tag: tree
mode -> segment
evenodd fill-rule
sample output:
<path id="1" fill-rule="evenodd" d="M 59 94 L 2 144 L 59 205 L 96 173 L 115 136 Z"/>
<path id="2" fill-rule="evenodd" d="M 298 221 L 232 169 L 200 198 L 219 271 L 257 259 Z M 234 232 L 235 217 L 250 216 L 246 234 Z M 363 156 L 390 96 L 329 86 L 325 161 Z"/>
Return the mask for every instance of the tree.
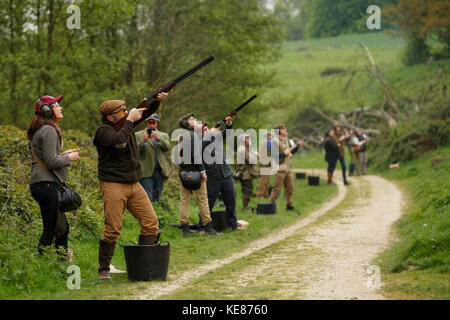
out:
<path id="1" fill-rule="evenodd" d="M 77 128 L 93 134 L 99 120 L 98 106 L 105 99 L 125 99 L 129 107 L 136 106 L 140 100 L 161 85 L 212 54 L 217 58 L 214 62 L 178 86 L 160 111 L 168 130 L 177 126 L 177 119 L 187 111 L 197 112 L 201 119 L 216 121 L 223 117 L 224 111 L 239 104 L 249 96 L 270 85 L 274 76 L 262 66 L 277 59 L 283 38 L 281 21 L 261 4 L 259 0 L 251 0 L 240 2 L 219 1 L 149 0 L 104 0 L 76 2 L 81 12 L 81 30 L 70 30 L 65 26 L 70 14 L 66 11 L 70 2 L 55 0 L 11 0 L 0 2 L 0 40 L 4 49 L 0 53 L 0 66 L 5 74 L 0 79 L 0 110 L 5 116 L 5 121 L 24 128 L 33 116 L 33 105 L 37 98 L 45 94 L 55 95 L 62 94 L 65 119 L 62 123 L 63 128 Z"/>
<path id="2" fill-rule="evenodd" d="M 410 65 L 423 62 L 428 58 L 430 50 L 427 44 L 427 39 L 433 38 L 445 45 L 441 55 L 450 56 L 450 22 L 449 18 L 450 12 L 450 2 L 445 0 L 399 0 L 397 4 L 393 5 L 387 6 L 384 12 L 386 16 L 391 22 L 396 24 L 406 33 L 409 40 L 404 59 L 406 65 Z"/>

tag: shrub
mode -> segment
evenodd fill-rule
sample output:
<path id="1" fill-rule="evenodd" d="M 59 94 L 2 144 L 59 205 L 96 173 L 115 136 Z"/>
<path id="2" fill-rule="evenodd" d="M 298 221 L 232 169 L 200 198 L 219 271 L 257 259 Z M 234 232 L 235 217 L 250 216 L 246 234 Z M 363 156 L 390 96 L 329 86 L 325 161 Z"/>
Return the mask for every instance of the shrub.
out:
<path id="1" fill-rule="evenodd" d="M 49 248 L 41 258 L 38 254 L 37 249 L 38 241 L 42 231 L 42 223 L 39 207 L 32 197 L 28 185 L 31 163 L 27 140 L 25 132 L 13 126 L 0 126 L 0 248 L 0 286 L 14 292 L 25 290 L 29 293 L 36 288 L 44 288 L 48 291 L 57 290 L 59 286 L 64 285 L 65 281 L 57 281 L 67 277 L 66 270 L 68 263 L 59 261 L 54 249 Z M 68 173 L 67 183 L 77 191 L 83 200 L 83 204 L 77 211 L 66 213 L 70 225 L 69 246 L 73 245 L 77 247 L 82 243 L 92 243 L 95 248 L 103 228 L 103 204 L 99 190 L 99 184 L 97 174 L 97 152 L 92 143 L 92 138 L 81 132 L 74 130 L 67 130 L 63 132 L 64 144 L 64 149 L 80 148 L 80 160 L 71 164 Z M 162 228 L 166 225 L 170 217 L 177 213 L 178 196 L 178 185 L 174 179 L 170 179 L 165 185 L 161 204 L 154 204 Z M 52 283 L 47 283 L 50 278 Z"/>

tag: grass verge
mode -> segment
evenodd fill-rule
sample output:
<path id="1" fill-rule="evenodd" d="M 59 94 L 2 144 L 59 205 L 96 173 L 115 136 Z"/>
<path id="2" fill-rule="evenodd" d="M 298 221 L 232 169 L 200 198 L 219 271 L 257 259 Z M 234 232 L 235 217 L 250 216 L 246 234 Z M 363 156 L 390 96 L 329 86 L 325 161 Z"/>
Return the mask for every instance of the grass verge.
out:
<path id="1" fill-rule="evenodd" d="M 386 282 L 383 293 L 386 297 L 394 299 L 450 299 L 450 197 L 449 193 L 450 185 L 450 160 L 444 161 L 432 167 L 431 162 L 433 158 L 450 157 L 450 147 L 444 147 L 424 155 L 419 158 L 407 163 L 401 163 L 399 169 L 383 173 L 382 176 L 394 182 L 402 189 L 406 199 L 405 215 L 395 223 L 395 235 L 398 240 L 377 258 Z"/>

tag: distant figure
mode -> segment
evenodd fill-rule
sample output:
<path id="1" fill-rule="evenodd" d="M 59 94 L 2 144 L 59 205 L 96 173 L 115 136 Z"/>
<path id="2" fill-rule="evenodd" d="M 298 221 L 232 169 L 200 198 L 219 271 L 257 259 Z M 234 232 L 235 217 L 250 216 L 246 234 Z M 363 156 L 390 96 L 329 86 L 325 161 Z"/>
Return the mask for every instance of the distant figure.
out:
<path id="1" fill-rule="evenodd" d="M 356 129 L 355 143 L 356 145 L 356 152 L 358 157 L 358 161 L 356 169 L 357 169 L 357 175 L 366 175 L 366 165 L 367 161 L 366 154 L 366 146 L 367 142 L 369 139 L 366 135 L 362 133 L 360 129 Z"/>
<path id="2" fill-rule="evenodd" d="M 274 179 L 274 186 L 271 192 L 270 199 L 271 203 L 276 203 L 278 197 L 281 191 L 282 186 L 285 185 L 286 204 L 287 202 L 286 210 L 294 210 L 293 202 L 294 182 L 291 171 L 292 167 L 292 161 L 291 159 L 293 155 L 304 142 L 299 141 L 296 146 L 291 146 L 289 140 L 287 128 L 284 124 L 279 124 L 274 128 L 279 131 L 278 135 L 272 141 L 279 153 L 271 156 L 279 159 L 279 167 Z"/>
<path id="3" fill-rule="evenodd" d="M 265 175 L 261 174 L 259 182 L 258 190 L 256 196 L 258 198 L 269 198 L 270 196 L 269 190 L 270 180 L 270 175 Z M 271 132 L 267 132 L 267 141 L 266 145 L 267 149 L 267 156 L 271 158 L 271 152 L 270 154 L 272 137 Z M 270 163 L 266 164 L 260 164 L 260 168 L 268 168 L 270 167 Z"/>
<path id="4" fill-rule="evenodd" d="M 333 129 L 330 129 L 325 132 L 325 139 L 324 143 L 325 153 L 325 159 L 328 163 L 327 173 L 328 177 L 328 183 L 329 185 L 334 184 L 332 180 L 333 174 L 336 167 L 337 161 L 339 159 L 341 152 L 340 154 L 340 149 L 336 142 L 334 137 L 335 133 Z"/>
<path id="5" fill-rule="evenodd" d="M 349 176 L 354 176 L 355 168 L 356 170 L 356 165 L 358 161 L 357 156 L 355 149 L 355 145 L 354 138 L 355 137 L 353 128 L 351 129 L 346 132 L 349 138 L 346 143 L 349 150 L 350 158 L 349 172 Z"/>
<path id="6" fill-rule="evenodd" d="M 341 131 L 341 127 L 337 124 L 334 128 L 334 138 L 338 147 L 339 147 L 340 153 L 338 159 L 341 165 L 342 172 L 344 184 L 347 185 L 349 184 L 346 178 L 346 168 L 345 157 L 344 144 L 349 138 L 349 136 L 345 134 L 345 133 Z"/>
<path id="7" fill-rule="evenodd" d="M 257 161 L 258 153 L 250 151 L 251 140 L 250 139 L 250 135 L 244 134 L 237 141 L 241 140 L 237 150 L 238 154 L 238 160 L 240 154 L 244 153 L 244 157 L 245 161 L 243 164 L 237 164 L 237 173 L 241 176 L 240 180 L 242 188 L 243 200 L 243 209 L 248 210 L 251 197 L 253 193 L 253 179 L 258 177 Z"/>

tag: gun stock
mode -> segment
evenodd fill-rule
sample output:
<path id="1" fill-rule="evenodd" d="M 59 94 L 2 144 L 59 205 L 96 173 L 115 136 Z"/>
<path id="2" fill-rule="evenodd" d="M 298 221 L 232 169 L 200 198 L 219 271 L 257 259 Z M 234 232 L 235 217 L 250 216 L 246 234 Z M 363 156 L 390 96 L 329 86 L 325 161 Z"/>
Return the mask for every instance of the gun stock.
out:
<path id="1" fill-rule="evenodd" d="M 163 92 L 167 93 L 173 89 L 176 85 L 196 72 L 214 60 L 216 58 L 212 55 L 204 60 L 181 75 L 174 79 L 168 82 L 162 86 L 157 90 L 153 92 L 148 96 L 141 100 L 137 108 L 146 108 L 150 114 L 156 112 L 159 107 L 157 96 L 159 93 Z M 114 127 L 118 132 L 125 122 L 127 118 L 125 118 L 118 122 L 119 123 L 114 124 Z"/>
<path id="2" fill-rule="evenodd" d="M 256 95 L 254 95 L 238 107 L 232 111 L 225 117 L 216 123 L 215 127 L 218 128 L 222 125 L 221 124 L 225 122 L 226 117 L 231 116 L 232 116 L 236 115 L 239 111 L 247 105 L 258 96 Z"/>

